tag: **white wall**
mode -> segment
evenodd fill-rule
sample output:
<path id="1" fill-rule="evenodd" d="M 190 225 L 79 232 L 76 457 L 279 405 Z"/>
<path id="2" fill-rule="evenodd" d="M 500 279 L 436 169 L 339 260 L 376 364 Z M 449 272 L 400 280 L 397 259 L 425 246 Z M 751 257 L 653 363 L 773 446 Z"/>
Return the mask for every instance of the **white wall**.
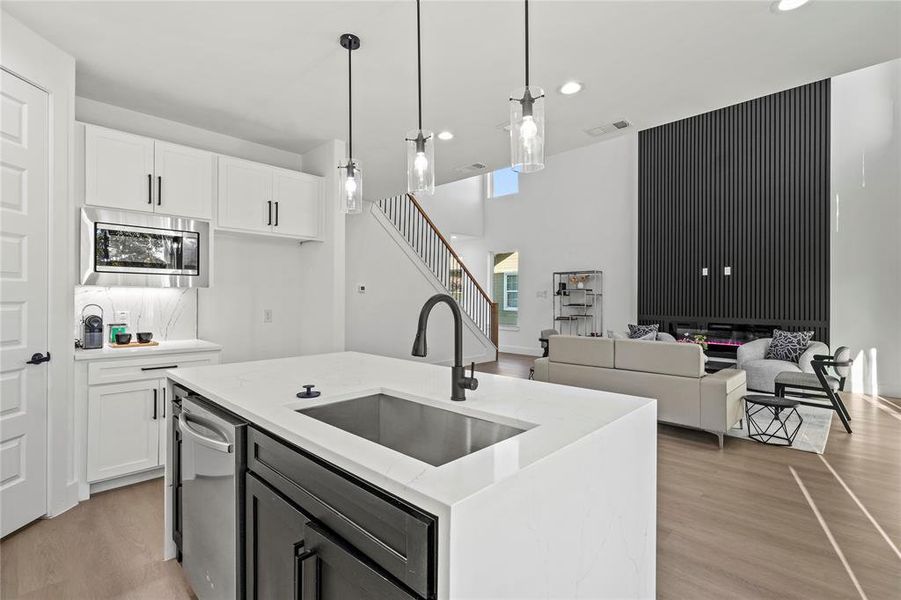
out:
<path id="1" fill-rule="evenodd" d="M 625 330 L 627 323 L 634 323 L 637 315 L 637 133 L 548 157 L 543 171 L 519 176 L 519 194 L 485 200 L 485 237 L 474 240 L 457 240 L 455 248 L 483 287 L 488 287 L 490 253 L 516 250 L 520 253 L 520 305 L 518 330 L 501 329 L 500 351 L 537 354 L 539 331 L 553 326 L 552 272 L 557 271 L 598 268 L 604 271 L 604 329 Z"/>
<path id="2" fill-rule="evenodd" d="M 857 358 L 850 386 L 856 391 L 901 397 L 901 63 L 900 59 L 832 78 L 831 128 L 832 191 L 831 298 L 831 346 L 845 345 L 850 346 Z"/>
<path id="3" fill-rule="evenodd" d="M 436 363 L 450 363 L 453 358 L 453 323 L 450 310 L 445 306 L 436 306 L 431 313 L 427 336 L 429 355 L 424 359 L 417 359 L 411 356 L 412 343 L 415 336 L 420 309 L 426 300 L 439 291 L 417 267 L 404 250 L 399 235 L 390 233 L 370 212 L 371 203 L 366 202 L 363 214 L 349 216 L 347 222 L 347 318 L 346 349 L 412 360 L 423 360 Z M 464 327 L 464 358 L 478 362 L 494 359 L 471 331 Z M 363 295 L 356 290 L 361 283 L 367 287 Z"/>
<path id="4" fill-rule="evenodd" d="M 486 190 L 485 176 L 477 176 L 437 186 L 434 195 L 418 195 L 417 200 L 429 216 L 438 226 L 444 235 L 449 239 L 451 235 L 480 237 L 484 235 L 484 203 Z"/>

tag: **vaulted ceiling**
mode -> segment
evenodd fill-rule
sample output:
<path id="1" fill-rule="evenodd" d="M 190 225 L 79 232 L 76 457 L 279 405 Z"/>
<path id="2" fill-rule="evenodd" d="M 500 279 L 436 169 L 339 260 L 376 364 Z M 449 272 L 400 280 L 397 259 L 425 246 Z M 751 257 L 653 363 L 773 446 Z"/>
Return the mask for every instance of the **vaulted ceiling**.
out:
<path id="1" fill-rule="evenodd" d="M 404 134 L 416 125 L 415 2 L 377 1 L 355 2 L 3 2 L 3 8 L 76 58 L 78 95 L 296 152 L 303 152 L 328 139 L 346 138 L 346 54 L 337 43 L 341 32 L 357 33 L 363 46 L 355 55 L 355 152 L 365 166 L 365 195 L 371 199 L 402 191 L 404 184 Z M 550 155 L 600 141 L 584 131 L 623 117 L 642 129 L 901 56 L 901 2 L 814 1 L 790 13 L 773 13 L 769 1 L 679 2 L 535 1 L 531 2 L 532 82 L 547 89 L 547 147 Z M 494 168 L 507 164 L 509 139 L 500 126 L 507 118 L 509 92 L 523 83 L 522 3 L 518 1 L 428 1 L 423 2 L 423 57 L 424 127 L 454 132 L 454 140 L 437 143 L 436 156 L 439 183 L 464 177 L 458 168 L 477 161 Z M 584 91 L 574 96 L 560 96 L 556 88 L 570 78 L 583 82 Z"/>

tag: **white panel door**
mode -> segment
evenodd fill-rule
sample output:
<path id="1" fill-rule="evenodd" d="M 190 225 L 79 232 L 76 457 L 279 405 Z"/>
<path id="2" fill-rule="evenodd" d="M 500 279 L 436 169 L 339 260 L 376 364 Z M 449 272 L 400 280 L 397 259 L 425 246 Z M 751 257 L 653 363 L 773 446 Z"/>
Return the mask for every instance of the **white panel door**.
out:
<path id="1" fill-rule="evenodd" d="M 154 141 L 154 159 L 156 194 L 154 210 L 158 213 L 201 219 L 211 219 L 212 215 L 214 166 L 215 155 L 209 152 L 165 142 Z"/>
<path id="2" fill-rule="evenodd" d="M 160 392 L 161 380 L 155 380 L 93 386 L 88 391 L 87 478 L 89 482 L 101 481 L 159 466 L 160 421 L 161 417 Z"/>
<path id="3" fill-rule="evenodd" d="M 154 143 L 152 139 L 91 125 L 85 125 L 85 200 L 87 204 L 131 210 L 153 212 L 155 203 L 155 185 L 153 181 L 154 165 Z"/>
<path id="4" fill-rule="evenodd" d="M 275 203 L 276 218 L 274 222 L 273 232 L 282 234 L 308 238 L 315 238 L 319 236 L 323 185 L 322 178 L 317 176 L 285 170 L 275 169 L 273 183 L 273 199 Z"/>
<path id="5" fill-rule="evenodd" d="M 48 353 L 48 203 L 49 151 L 48 98 L 45 92 L 6 72 L 2 72 L 0 91 L 0 239 L 0 536 L 4 536 L 46 513 L 47 427 L 47 396 L 48 376 L 46 364 L 26 364 L 34 353 Z"/>
<path id="6" fill-rule="evenodd" d="M 273 219 L 272 202 L 272 169 L 260 164 L 229 157 L 219 156 L 218 226 L 250 231 L 271 232 Z"/>

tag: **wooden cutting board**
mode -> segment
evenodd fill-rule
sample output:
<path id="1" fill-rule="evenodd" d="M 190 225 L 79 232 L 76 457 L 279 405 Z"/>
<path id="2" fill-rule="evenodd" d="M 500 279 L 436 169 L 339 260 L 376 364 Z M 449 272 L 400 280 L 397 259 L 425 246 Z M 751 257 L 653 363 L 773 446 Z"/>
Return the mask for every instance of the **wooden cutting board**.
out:
<path id="1" fill-rule="evenodd" d="M 122 344 L 110 343 L 109 347 L 118 349 L 125 348 L 147 347 L 156 346 L 160 345 L 158 341 L 151 341 L 146 343 L 132 342 L 128 344 Z"/>

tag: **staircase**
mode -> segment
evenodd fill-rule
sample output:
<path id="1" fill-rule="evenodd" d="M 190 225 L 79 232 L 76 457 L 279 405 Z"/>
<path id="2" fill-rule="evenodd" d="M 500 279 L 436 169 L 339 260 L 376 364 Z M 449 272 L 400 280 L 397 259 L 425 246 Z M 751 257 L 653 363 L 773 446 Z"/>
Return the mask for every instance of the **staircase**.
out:
<path id="1" fill-rule="evenodd" d="M 374 204 L 395 228 L 426 267 L 457 302 L 462 312 L 469 317 L 479 331 L 498 348 L 498 306 L 479 284 L 412 194 L 404 194 L 379 200 Z"/>

